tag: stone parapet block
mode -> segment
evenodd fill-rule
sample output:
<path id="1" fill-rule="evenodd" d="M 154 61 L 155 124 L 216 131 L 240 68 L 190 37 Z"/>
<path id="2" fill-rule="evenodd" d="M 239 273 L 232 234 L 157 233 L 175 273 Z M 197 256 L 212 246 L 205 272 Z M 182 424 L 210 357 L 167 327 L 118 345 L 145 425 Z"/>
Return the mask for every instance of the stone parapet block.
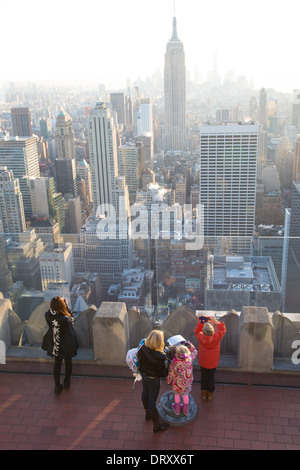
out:
<path id="1" fill-rule="evenodd" d="M 108 364 L 115 365 L 124 363 L 129 343 L 129 334 L 128 315 L 126 305 L 125 303 L 117 302 L 102 302 L 93 319 L 93 333 L 94 355 L 94 359 L 101 362 L 103 364 Z"/>
<path id="2" fill-rule="evenodd" d="M 274 345 L 274 327 L 272 321 L 271 315 L 266 307 L 243 307 L 240 317 L 239 353 L 239 367 L 245 370 L 251 370 L 254 372 L 270 371 L 273 367 Z"/>
<path id="3" fill-rule="evenodd" d="M 2 293 L 0 293 L 0 341 L 4 342 L 6 346 L 6 348 L 10 346 L 12 344 L 13 340 L 11 330 L 11 325 L 10 318 L 12 310 L 12 305 L 10 300 L 8 299 L 4 299 Z"/>

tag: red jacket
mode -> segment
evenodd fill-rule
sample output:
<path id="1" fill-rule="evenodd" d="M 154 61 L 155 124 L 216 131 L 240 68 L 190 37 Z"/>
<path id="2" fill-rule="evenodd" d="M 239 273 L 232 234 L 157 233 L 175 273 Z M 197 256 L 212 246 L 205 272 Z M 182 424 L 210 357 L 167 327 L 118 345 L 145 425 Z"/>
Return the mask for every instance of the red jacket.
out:
<path id="1" fill-rule="evenodd" d="M 217 332 L 210 336 L 203 334 L 202 330 L 205 323 L 198 322 L 194 331 L 196 337 L 198 341 L 198 362 L 201 367 L 208 369 L 212 369 L 217 367 L 219 363 L 220 355 L 220 342 L 222 338 L 226 332 L 226 328 L 224 323 L 219 323 Z"/>

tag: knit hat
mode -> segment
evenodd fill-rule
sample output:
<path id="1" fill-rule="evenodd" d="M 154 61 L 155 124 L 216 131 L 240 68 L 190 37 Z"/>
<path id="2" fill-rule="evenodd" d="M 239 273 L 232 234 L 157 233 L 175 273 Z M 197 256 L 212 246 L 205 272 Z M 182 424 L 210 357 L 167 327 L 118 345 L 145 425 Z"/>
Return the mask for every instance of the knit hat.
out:
<path id="1" fill-rule="evenodd" d="M 204 335 L 210 336 L 214 334 L 214 330 L 213 326 L 209 323 L 208 322 L 206 323 L 205 324 L 202 330 L 202 331 Z"/>

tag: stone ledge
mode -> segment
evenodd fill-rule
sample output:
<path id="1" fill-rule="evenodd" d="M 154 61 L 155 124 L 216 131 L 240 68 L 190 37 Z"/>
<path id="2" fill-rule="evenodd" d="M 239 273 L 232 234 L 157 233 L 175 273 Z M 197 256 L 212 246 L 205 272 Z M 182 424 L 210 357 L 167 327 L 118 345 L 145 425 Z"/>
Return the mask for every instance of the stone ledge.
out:
<path id="1" fill-rule="evenodd" d="M 298 374 L 300 373 L 300 364 L 293 364 L 292 360 L 288 358 L 275 358 L 273 361 L 273 370 L 277 370 L 281 372 L 284 371 L 294 372 Z"/>
<path id="2" fill-rule="evenodd" d="M 238 361 L 235 356 L 221 356 L 220 364 L 216 372 L 216 383 L 265 386 L 294 387 L 300 388 L 300 381 L 299 366 L 292 364 L 290 360 L 275 359 L 273 368 L 267 372 L 259 373 L 237 367 Z M 44 374 L 52 374 L 54 362 L 52 358 L 48 357 L 44 351 L 37 347 L 33 348 L 25 347 L 10 347 L 7 351 L 6 364 L 0 364 L 0 372 L 17 373 Z M 128 379 L 133 381 L 133 377 L 124 360 L 113 364 L 109 364 L 93 360 L 93 349 L 79 349 L 78 354 L 73 360 L 73 372 L 75 376 L 111 377 Z M 201 379 L 201 374 L 199 365 L 195 361 L 194 366 L 194 382 L 199 384 Z"/>
<path id="3" fill-rule="evenodd" d="M 53 358 L 49 357 L 40 347 L 20 346 L 10 346 L 6 352 L 6 357 L 7 363 L 14 361 L 35 362 L 52 362 Z M 79 348 L 77 356 L 73 360 L 74 364 L 79 363 L 88 363 L 100 366 L 109 366 L 126 367 L 125 360 L 110 360 L 109 358 L 105 360 L 94 360 L 94 353 L 92 348 Z M 273 366 L 269 371 L 292 372 L 299 373 L 300 369 L 300 365 L 293 364 L 290 358 L 274 358 L 273 362 Z M 237 356 L 233 355 L 221 355 L 218 369 L 227 370 L 233 370 L 245 372 L 245 371 L 249 372 L 249 369 L 239 367 L 239 361 Z M 193 364 L 194 368 L 199 368 L 197 361 L 197 359 L 195 359 Z"/>
<path id="4" fill-rule="evenodd" d="M 43 351 L 40 347 L 24 346 L 18 346 L 14 347 L 12 346 L 7 349 L 6 353 L 6 357 L 7 361 L 14 360 L 35 361 L 35 360 L 39 361 L 44 360 L 48 361 L 52 361 L 53 359 L 47 355 L 46 351 Z M 79 349 L 75 360 L 91 361 L 95 362 L 94 361 L 94 357 L 93 349 Z"/>

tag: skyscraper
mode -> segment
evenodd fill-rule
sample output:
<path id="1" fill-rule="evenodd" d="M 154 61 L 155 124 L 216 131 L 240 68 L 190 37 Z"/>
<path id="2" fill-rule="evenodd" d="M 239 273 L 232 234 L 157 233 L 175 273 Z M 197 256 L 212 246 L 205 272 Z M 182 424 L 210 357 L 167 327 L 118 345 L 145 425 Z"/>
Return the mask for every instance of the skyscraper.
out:
<path id="1" fill-rule="evenodd" d="M 153 122 L 152 103 L 152 99 L 150 98 L 140 99 L 138 115 L 136 117 L 136 135 L 139 136 L 143 135 L 147 133 L 153 133 Z"/>
<path id="2" fill-rule="evenodd" d="M 259 113 L 258 120 L 261 125 L 265 128 L 267 123 L 267 92 L 265 88 L 262 88 L 260 91 L 259 102 Z"/>
<path id="3" fill-rule="evenodd" d="M 55 161 L 55 168 L 57 191 L 63 194 L 71 194 L 75 197 L 79 196 L 78 195 L 77 183 L 76 170 L 76 164 L 75 159 L 63 158 L 56 158 Z"/>
<path id="4" fill-rule="evenodd" d="M 132 242 L 130 232 L 129 203 L 128 190 L 124 176 L 118 176 L 118 160 L 116 131 L 114 120 L 111 116 L 111 111 L 102 102 L 96 104 L 96 108 L 90 111 L 89 148 L 94 209 L 94 215 L 89 217 L 81 229 L 81 238 L 84 245 L 84 256 L 85 270 L 99 273 L 103 288 L 108 289 L 110 285 L 120 282 L 120 277 L 124 268 L 132 267 Z"/>
<path id="5" fill-rule="evenodd" d="M 293 94 L 292 113 L 292 125 L 296 126 L 297 127 L 297 131 L 300 132 L 300 91 L 299 89 L 295 89 L 294 91 L 293 89 Z"/>
<path id="6" fill-rule="evenodd" d="M 111 102 L 112 110 L 116 111 L 118 116 L 118 123 L 125 128 L 126 126 L 126 104 L 125 97 L 124 93 L 120 92 L 120 93 L 116 92 L 110 94 L 110 98 Z"/>
<path id="7" fill-rule="evenodd" d="M 12 274 L 8 267 L 7 257 L 5 247 L 5 238 L 3 234 L 3 227 L 2 220 L 0 220 L 0 263 L 1 267 L 0 274 L 0 292 L 4 293 L 8 292 L 11 288 L 13 284 Z"/>
<path id="8" fill-rule="evenodd" d="M 91 173 L 90 166 L 85 159 L 81 159 L 76 168 L 76 172 L 79 177 L 80 178 L 84 180 L 86 189 L 86 193 L 88 200 L 89 204 L 92 200 L 92 192 Z"/>
<path id="9" fill-rule="evenodd" d="M 61 193 L 56 192 L 54 177 L 40 177 L 38 178 L 32 177 L 28 178 L 28 182 L 30 190 L 31 203 L 32 207 L 32 215 L 48 219 L 55 219 L 59 226 L 61 233 L 64 233 L 65 223 L 64 225 L 63 202 L 63 198 Z"/>
<path id="10" fill-rule="evenodd" d="M 286 279 L 285 312 L 289 312 L 300 313 L 300 307 L 299 285 L 300 281 L 300 182 L 295 181 L 293 182 L 292 191 L 291 206 L 289 224 L 289 230 L 287 242 L 288 252 Z"/>
<path id="11" fill-rule="evenodd" d="M 298 266 L 300 269 L 300 182 L 294 181 L 292 188 L 291 210 L 290 229 L 290 236 L 296 238 L 293 241 L 293 252 L 295 257 L 297 261 Z"/>
<path id="12" fill-rule="evenodd" d="M 0 217 L 2 220 L 4 233 L 13 234 L 17 234 L 26 230 L 25 215 L 24 216 L 23 200 L 19 185 L 19 179 L 14 179 L 13 172 L 5 167 L 0 167 Z"/>
<path id="13" fill-rule="evenodd" d="M 39 161 L 38 156 L 37 141 L 35 137 L 5 137 L 0 140 L 0 166 L 7 166 L 8 169 L 13 171 L 14 178 L 19 180 L 20 189 L 22 193 L 25 216 L 26 218 L 30 218 L 32 214 L 30 194 L 27 177 L 40 177 Z"/>
<path id="14" fill-rule="evenodd" d="M 139 151 L 138 147 L 131 143 L 127 143 L 118 147 L 118 158 L 119 174 L 125 176 L 131 202 L 135 202 L 136 195 L 136 191 L 140 189 L 139 161 Z"/>
<path id="15" fill-rule="evenodd" d="M 186 147 L 186 78 L 185 55 L 183 44 L 178 38 L 176 17 L 174 15 L 173 22 L 173 27 L 172 36 L 167 45 L 165 57 L 164 78 L 165 112 L 165 150 L 184 150 Z"/>
<path id="16" fill-rule="evenodd" d="M 51 120 L 48 118 L 44 118 L 40 120 L 40 129 L 41 135 L 44 139 L 48 139 L 52 134 L 52 129 Z"/>
<path id="17" fill-rule="evenodd" d="M 238 237 L 243 239 L 252 237 L 254 228 L 255 214 L 257 158 L 258 140 L 258 126 L 254 124 L 246 124 L 231 123 L 218 125 L 206 125 L 200 126 L 200 204 L 204 204 L 204 235 L 215 240 L 219 237 Z"/>
<path id="18" fill-rule="evenodd" d="M 136 138 L 136 145 L 138 145 L 142 144 L 142 149 L 143 155 L 142 160 L 143 158 L 143 171 L 148 168 L 153 169 L 154 151 L 154 142 L 153 133 L 144 133 L 144 135 L 142 135 Z"/>
<path id="19" fill-rule="evenodd" d="M 9 269 L 11 270 L 14 282 L 21 281 L 24 283 L 24 287 L 28 289 L 41 290 L 41 279 L 38 256 L 44 251 L 44 245 L 40 237 L 36 234 L 34 229 L 29 229 L 25 232 L 21 232 L 18 237 L 18 243 L 9 243 L 7 250 L 7 256 Z"/>
<path id="20" fill-rule="evenodd" d="M 12 108 L 11 111 L 11 115 L 13 131 L 13 135 L 15 136 L 24 137 L 28 137 L 32 136 L 32 130 L 31 117 L 30 112 L 28 107 L 23 107 L 19 108 Z"/>
<path id="21" fill-rule="evenodd" d="M 75 152 L 74 131 L 72 125 L 72 121 L 70 115 L 66 111 L 62 109 L 59 113 L 56 119 L 56 133 L 57 153 L 58 157 L 62 157 L 68 159 L 75 159 Z"/>
<path id="22" fill-rule="evenodd" d="M 116 191 L 116 178 L 118 174 L 117 145 L 116 138 L 116 131 L 114 122 L 111 116 L 110 109 L 106 107 L 104 103 L 97 103 L 96 108 L 91 110 L 90 115 L 89 148 L 92 185 L 93 192 L 94 210 L 96 215 L 98 206 L 104 204 L 110 204 L 117 208 Z"/>
<path id="23" fill-rule="evenodd" d="M 63 201 L 63 205 L 65 224 L 65 233 L 74 234 L 79 234 L 82 225 L 82 221 L 81 204 L 80 197 L 74 197 L 69 194 L 64 197 Z"/>
<path id="24" fill-rule="evenodd" d="M 293 181 L 298 182 L 300 181 L 300 135 L 298 135 L 295 144 L 295 157 L 293 171 Z"/>

